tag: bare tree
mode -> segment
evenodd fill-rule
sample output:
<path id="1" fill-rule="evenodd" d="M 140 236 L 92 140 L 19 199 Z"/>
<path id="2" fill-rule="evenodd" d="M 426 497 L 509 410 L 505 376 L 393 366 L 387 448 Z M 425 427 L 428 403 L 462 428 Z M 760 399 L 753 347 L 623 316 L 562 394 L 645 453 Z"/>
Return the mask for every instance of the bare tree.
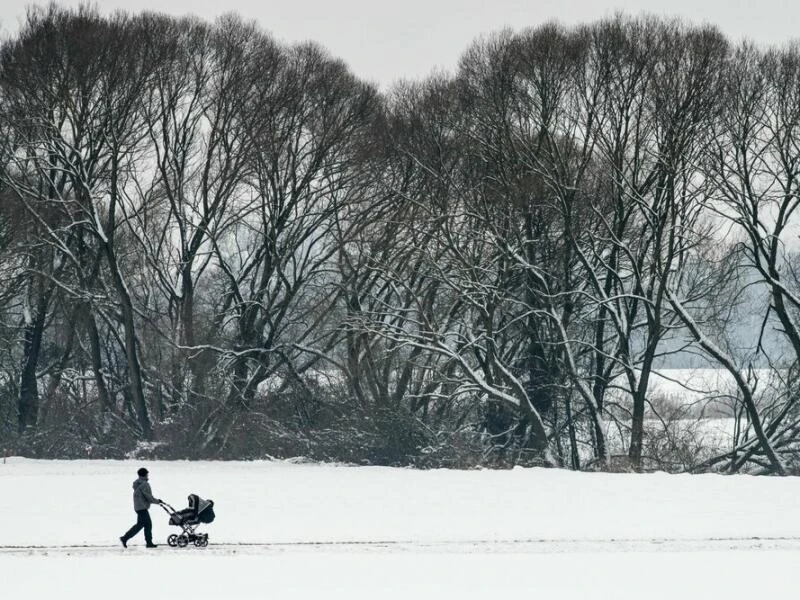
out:
<path id="1" fill-rule="evenodd" d="M 576 250 L 591 283 L 593 297 L 598 300 L 594 347 L 594 394 L 599 401 L 613 376 L 613 367 L 621 368 L 632 398 L 631 433 L 628 457 L 635 467 L 641 466 L 645 418 L 649 385 L 657 360 L 667 352 L 674 352 L 679 320 L 671 313 L 665 295 L 669 277 L 680 278 L 697 232 L 702 192 L 698 184 L 697 165 L 705 147 L 716 110 L 720 78 L 727 52 L 727 43 L 717 30 L 687 27 L 678 22 L 640 21 L 618 18 L 598 25 L 594 30 L 597 68 L 607 75 L 602 84 L 595 161 L 604 172 L 602 190 L 609 200 L 594 206 L 599 228 L 589 231 Z M 608 326 L 614 333 L 614 346 L 608 347 L 605 337 Z"/>
<path id="2" fill-rule="evenodd" d="M 212 241 L 215 265 L 223 276 L 224 291 L 217 315 L 232 348 L 224 354 L 232 375 L 227 401 L 228 406 L 248 407 L 262 382 L 281 368 L 297 375 L 319 356 L 305 354 L 304 345 L 317 335 L 339 294 L 329 294 L 335 271 L 334 267 L 342 230 L 351 226 L 360 197 L 362 177 L 357 168 L 364 136 L 377 105 L 376 91 L 354 79 L 343 64 L 330 58 L 316 46 L 304 45 L 276 52 L 270 39 L 263 37 L 247 60 L 247 67 L 254 74 L 252 91 L 240 103 L 245 140 L 249 145 L 247 190 L 231 208 L 239 214 L 237 221 Z M 261 77 L 265 66 L 273 71 L 270 77 Z"/>
<path id="3" fill-rule="evenodd" d="M 765 341 L 771 330 L 778 330 L 791 350 L 792 362 L 797 362 L 800 340 L 796 320 L 799 289 L 792 258 L 796 230 L 797 188 L 797 139 L 800 116 L 797 105 L 800 76 L 800 54 L 795 46 L 765 53 L 745 44 L 737 49 L 728 70 L 725 106 L 715 130 L 715 144 L 709 153 L 706 174 L 713 189 L 714 201 L 708 204 L 723 221 L 731 223 L 745 274 L 741 285 L 762 287 L 769 299 L 764 312 L 757 345 L 750 348 L 750 355 L 729 351 L 697 323 L 691 328 L 701 346 L 735 379 L 747 419 L 747 429 L 753 428 L 754 437 L 744 437 L 731 453 L 713 460 L 730 460 L 729 469 L 737 471 L 750 461 L 759 464 L 760 456 L 766 459 L 766 470 L 782 474 L 787 471 L 778 449 L 783 447 L 790 453 L 797 426 L 796 400 L 785 377 L 788 365 L 775 362 Z M 746 373 L 754 374 L 753 359 L 759 355 L 765 357 L 772 369 L 784 379 L 785 390 L 767 403 L 760 402 L 756 390 L 757 380 Z M 688 323 L 694 316 L 684 309 L 682 315 Z M 673 298 L 673 304 L 680 305 L 680 298 Z"/>
<path id="4" fill-rule="evenodd" d="M 151 422 L 145 400 L 137 340 L 135 307 L 125 277 L 121 243 L 117 239 L 123 189 L 141 137 L 138 99 L 148 80 L 148 67 L 138 49 L 147 46 L 148 31 L 123 15 L 107 22 L 86 8 L 73 13 L 52 7 L 44 11 L 32 11 L 21 39 L 5 49 L 4 74 L 7 96 L 28 105 L 15 113 L 18 117 L 6 182 L 42 227 L 44 240 L 58 255 L 52 264 L 78 274 L 78 287 L 71 281 L 72 293 L 84 299 L 94 292 L 86 287 L 98 276 L 102 259 L 118 307 L 126 357 L 127 389 L 145 439 L 152 436 Z M 51 222 L 50 214 L 60 214 L 58 222 Z M 50 282 L 60 282 L 57 273 Z"/>

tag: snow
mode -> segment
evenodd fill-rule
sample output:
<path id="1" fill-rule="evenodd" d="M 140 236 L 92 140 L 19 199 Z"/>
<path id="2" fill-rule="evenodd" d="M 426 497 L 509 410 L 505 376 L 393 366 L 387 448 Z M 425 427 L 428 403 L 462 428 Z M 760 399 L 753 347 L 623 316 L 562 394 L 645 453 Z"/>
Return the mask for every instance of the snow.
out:
<path id="1" fill-rule="evenodd" d="M 677 368 L 675 369 L 661 369 L 651 374 L 651 380 L 649 390 L 651 395 L 659 395 L 676 403 L 689 404 L 705 399 L 715 398 L 721 402 L 730 403 L 731 399 L 737 396 L 736 384 L 732 375 L 726 369 L 706 368 Z M 778 379 L 780 374 L 771 369 L 762 368 L 752 370 L 759 383 L 759 391 L 768 392 L 779 385 Z M 743 375 L 747 378 L 747 372 L 743 370 Z"/>
<path id="2" fill-rule="evenodd" d="M 181 531 L 167 525 L 167 515 L 158 507 L 151 508 L 158 550 L 145 550 L 141 533 L 124 550 L 116 540 L 134 521 L 129 488 L 141 463 L 130 461 L 39 461 L 12 457 L 0 465 L 0 573 L 4 598 L 173 598 L 177 597 L 230 598 L 306 598 L 323 591 L 326 598 L 482 598 L 502 592 L 549 593 L 560 600 L 579 598 L 747 598 L 795 590 L 790 578 L 800 557 L 800 525 L 795 506 L 800 493 L 799 478 L 759 478 L 750 476 L 593 474 L 543 469 L 448 471 L 265 462 L 147 462 L 153 492 L 177 508 L 184 508 L 189 492 L 214 499 L 217 521 L 199 529 L 210 534 L 209 548 L 171 549 L 162 543 L 168 534 Z"/>

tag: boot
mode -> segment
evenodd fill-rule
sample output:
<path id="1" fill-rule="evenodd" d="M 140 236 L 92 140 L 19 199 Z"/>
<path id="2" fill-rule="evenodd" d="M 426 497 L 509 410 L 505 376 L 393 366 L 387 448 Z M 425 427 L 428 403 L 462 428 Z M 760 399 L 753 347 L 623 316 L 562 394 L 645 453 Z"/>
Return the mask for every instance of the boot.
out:
<path id="1" fill-rule="evenodd" d="M 125 537 L 123 536 L 124 537 L 120 537 L 119 539 L 122 544 L 124 548 L 127 548 L 127 541 Z"/>

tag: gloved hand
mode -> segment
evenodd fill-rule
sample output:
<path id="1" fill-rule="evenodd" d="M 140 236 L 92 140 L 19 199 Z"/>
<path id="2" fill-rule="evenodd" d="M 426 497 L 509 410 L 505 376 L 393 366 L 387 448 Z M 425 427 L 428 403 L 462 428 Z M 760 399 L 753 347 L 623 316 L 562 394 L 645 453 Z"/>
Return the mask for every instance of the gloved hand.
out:
<path id="1" fill-rule="evenodd" d="M 159 504 L 163 504 L 163 501 L 160 499 L 156 499 L 156 503 Z"/>

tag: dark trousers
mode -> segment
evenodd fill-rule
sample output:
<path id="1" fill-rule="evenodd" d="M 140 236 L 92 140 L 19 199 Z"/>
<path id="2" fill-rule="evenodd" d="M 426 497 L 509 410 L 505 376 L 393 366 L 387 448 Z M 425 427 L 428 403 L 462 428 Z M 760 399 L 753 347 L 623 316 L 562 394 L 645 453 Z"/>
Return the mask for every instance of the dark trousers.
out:
<path id="1" fill-rule="evenodd" d="M 125 533 L 123 537 L 126 541 L 133 537 L 142 529 L 144 529 L 144 533 L 146 544 L 152 544 L 152 522 L 148 510 L 142 510 L 136 511 L 137 517 L 137 523 Z"/>

